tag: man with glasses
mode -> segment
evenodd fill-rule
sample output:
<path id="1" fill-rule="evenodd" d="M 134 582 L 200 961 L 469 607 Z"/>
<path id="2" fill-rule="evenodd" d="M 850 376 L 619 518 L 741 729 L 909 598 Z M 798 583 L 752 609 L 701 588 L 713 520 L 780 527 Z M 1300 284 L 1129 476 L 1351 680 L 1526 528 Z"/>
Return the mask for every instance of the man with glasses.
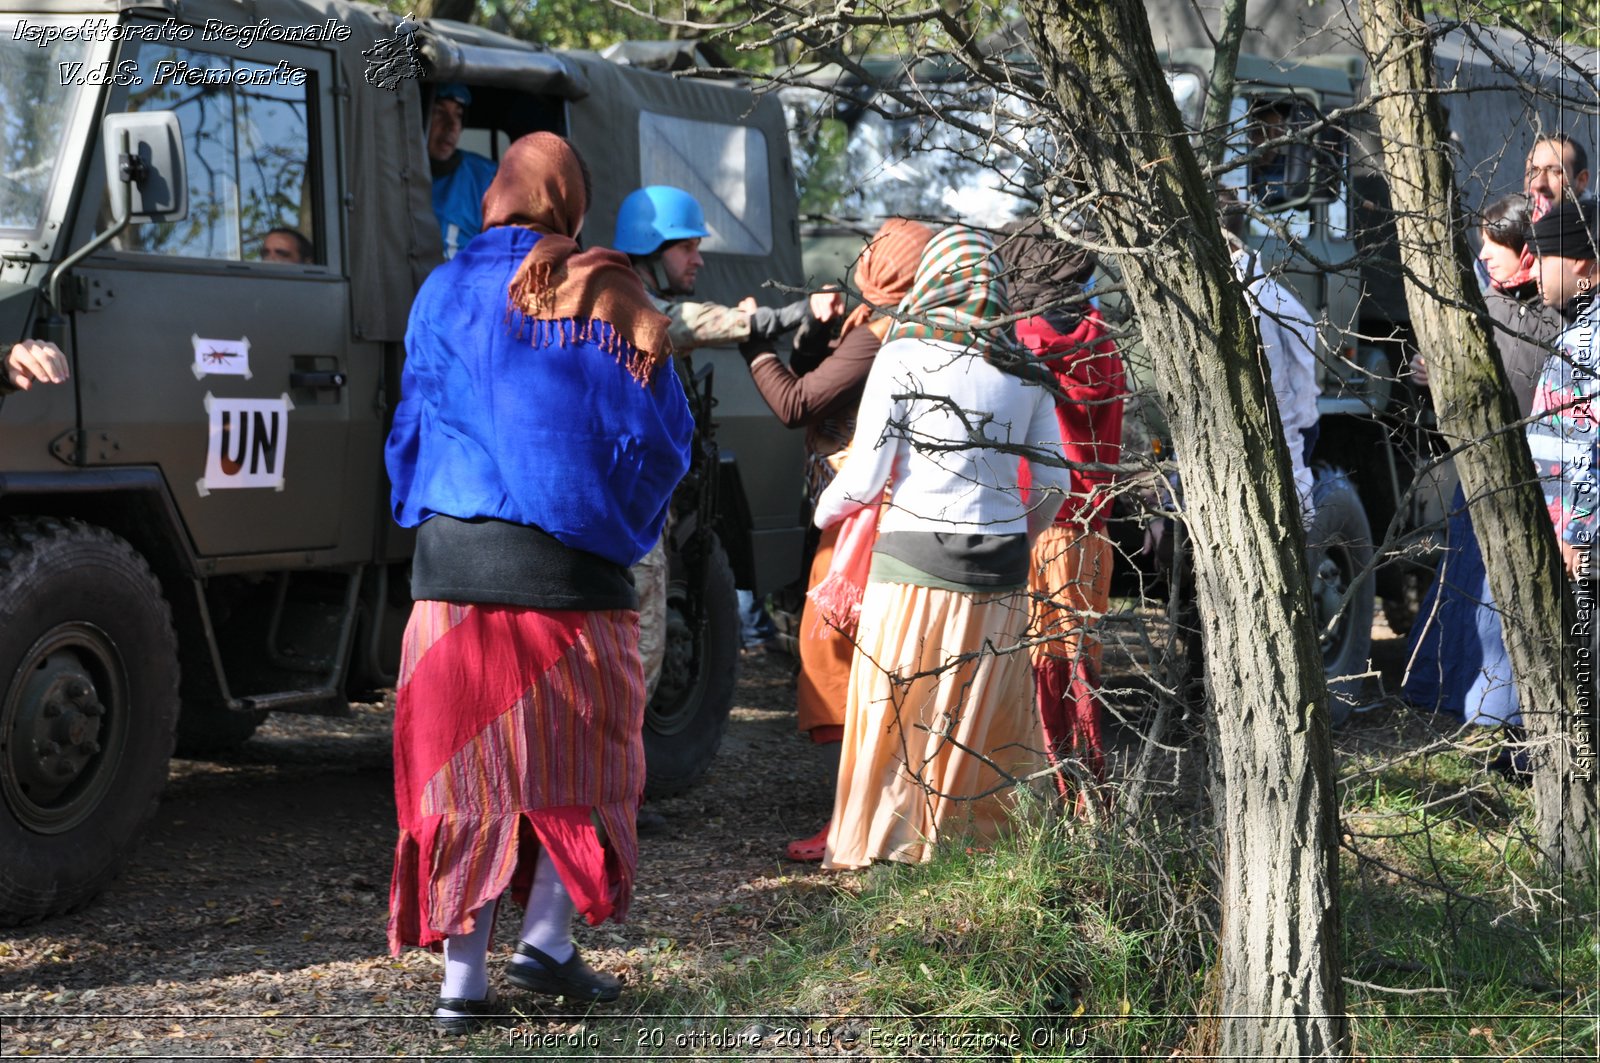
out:
<path id="1" fill-rule="evenodd" d="M 1534 204 L 1534 216 L 1536 221 L 1556 205 L 1569 200 L 1576 201 L 1585 199 L 1590 177 L 1587 152 L 1575 139 L 1563 133 L 1542 134 L 1536 139 L 1527 159 L 1524 190 Z"/>

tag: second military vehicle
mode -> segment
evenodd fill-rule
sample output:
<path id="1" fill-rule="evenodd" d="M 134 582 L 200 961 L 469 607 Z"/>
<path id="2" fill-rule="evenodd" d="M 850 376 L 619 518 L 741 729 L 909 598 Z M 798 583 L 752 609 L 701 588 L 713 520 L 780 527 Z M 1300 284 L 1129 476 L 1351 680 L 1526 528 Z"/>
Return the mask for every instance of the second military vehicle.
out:
<path id="1" fill-rule="evenodd" d="M 1387 211 L 1375 117 L 1358 107 L 1366 95 L 1365 62 L 1353 53 L 1294 60 L 1240 55 L 1221 184 L 1256 207 L 1243 238 L 1262 266 L 1293 289 L 1318 322 L 1319 435 L 1313 454 L 1318 516 L 1308 535 L 1313 595 L 1325 631 L 1324 656 L 1339 718 L 1365 701 L 1359 676 L 1366 672 L 1375 604 L 1400 634 L 1408 629 L 1429 579 L 1455 477 L 1451 465 L 1436 461 L 1427 400 L 1404 373 L 1414 344 Z M 815 281 L 842 278 L 879 219 L 895 214 L 997 226 L 1033 212 L 1065 165 L 1018 91 L 974 83 L 968 64 L 932 57 L 912 65 L 898 57 L 806 71 L 785 94 L 801 185 L 807 271 Z M 1478 205 L 1521 186 L 1523 160 L 1537 132 L 1573 131 L 1582 142 L 1596 144 L 1595 91 L 1571 76 L 1574 54 L 1480 27 L 1463 27 L 1441 37 L 1436 51 L 1439 82 L 1458 91 L 1447 99 L 1464 203 Z M 1165 56 L 1167 80 L 1185 123 L 1198 130 L 1214 52 L 1187 48 Z M 1162 413 L 1148 396 L 1135 395 L 1125 424 L 1124 461 L 1170 456 Z M 1020 80 L 1032 68 L 1024 34 L 1013 29 L 983 46 Z M 1252 145 L 1285 136 L 1273 196 L 1258 195 L 1268 161 Z M 1124 345 L 1136 393 L 1149 387 L 1149 371 L 1136 345 Z M 1113 320 L 1122 320 L 1118 297 L 1106 296 L 1101 306 Z M 940 121 L 930 110 L 956 116 L 961 122 Z M 1258 123 L 1279 122 L 1268 138 Z"/>

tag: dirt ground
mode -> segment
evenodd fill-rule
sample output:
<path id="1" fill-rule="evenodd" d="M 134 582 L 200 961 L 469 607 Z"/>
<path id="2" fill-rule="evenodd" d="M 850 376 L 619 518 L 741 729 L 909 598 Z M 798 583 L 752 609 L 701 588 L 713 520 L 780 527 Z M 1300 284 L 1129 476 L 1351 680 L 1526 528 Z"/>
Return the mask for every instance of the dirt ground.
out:
<path id="1" fill-rule="evenodd" d="M 384 939 L 394 830 L 389 708 L 360 705 L 349 719 L 273 716 L 251 741 L 222 761 L 176 761 L 157 818 L 124 873 L 98 900 L 77 914 L 0 935 L 0 1057 L 305 1059 L 450 1055 L 457 1042 L 435 1036 L 427 1019 L 438 987 L 439 959 L 418 949 L 391 959 Z M 762 951 L 779 918 L 773 897 L 823 873 L 782 859 L 784 842 L 814 832 L 832 805 L 820 757 L 794 730 L 792 664 L 785 655 L 745 654 L 736 705 L 722 751 L 704 782 L 685 795 L 654 804 L 669 822 L 668 836 L 642 838 L 636 896 L 629 922 L 579 930 L 579 944 L 599 968 L 627 975 L 630 984 L 693 983 L 723 964 Z M 508 911 L 497 920 L 497 958 L 508 957 L 518 914 Z"/>
<path id="2" fill-rule="evenodd" d="M 298 1059 L 456 1057 L 459 1043 L 433 1034 L 428 1018 L 439 980 L 439 958 L 416 949 L 391 959 L 384 938 L 394 829 L 388 707 L 370 704 L 344 719 L 276 716 L 238 752 L 216 761 L 176 761 L 158 817 L 123 874 L 96 902 L 77 914 L 0 936 L 0 1057 Z M 794 731 L 792 661 L 782 654 L 746 653 L 729 735 L 705 782 L 683 796 L 654 804 L 670 824 L 669 836 L 644 838 L 633 911 L 627 923 L 579 930 L 579 944 L 599 968 L 626 974 L 631 985 L 701 983 L 713 971 L 760 954 L 786 921 L 784 898 L 830 881 L 822 871 L 782 860 L 784 842 L 814 832 L 832 804 L 820 755 Z M 1379 622 L 1374 649 L 1379 666 L 1390 672 L 1402 646 Z M 517 915 L 504 912 L 497 924 L 496 962 L 508 957 Z M 539 1005 L 519 994 L 512 1002 L 535 1010 Z M 535 1028 L 564 1029 L 534 1017 Z"/>

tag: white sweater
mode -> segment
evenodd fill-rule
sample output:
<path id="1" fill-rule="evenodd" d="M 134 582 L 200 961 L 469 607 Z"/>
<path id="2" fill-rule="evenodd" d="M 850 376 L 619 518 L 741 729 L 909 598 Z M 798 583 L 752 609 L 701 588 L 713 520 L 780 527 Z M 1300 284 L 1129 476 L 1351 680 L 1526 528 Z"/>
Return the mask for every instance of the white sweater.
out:
<path id="1" fill-rule="evenodd" d="M 986 447 L 983 440 L 1026 446 L 1063 459 L 1053 397 L 1046 389 L 992 367 L 979 355 L 943 340 L 901 339 L 884 345 L 877 354 L 865 386 L 848 460 L 818 501 L 814 518 L 817 527 L 827 527 L 880 498 L 893 472 L 892 499 L 878 525 L 879 532 L 910 531 L 1001 535 L 1026 533 L 1028 518 L 1017 487 L 1021 455 Z M 1040 504 L 1039 491 L 1071 489 L 1066 468 L 1032 462 L 1033 502 Z M 1042 504 L 1059 507 L 1060 497 Z"/>

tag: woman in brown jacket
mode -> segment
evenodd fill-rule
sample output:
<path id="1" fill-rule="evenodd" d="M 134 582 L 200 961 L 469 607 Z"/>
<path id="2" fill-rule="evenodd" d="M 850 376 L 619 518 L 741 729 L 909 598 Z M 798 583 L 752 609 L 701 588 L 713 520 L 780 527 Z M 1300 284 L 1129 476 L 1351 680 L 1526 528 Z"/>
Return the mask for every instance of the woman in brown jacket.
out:
<path id="1" fill-rule="evenodd" d="M 875 355 L 893 319 L 882 311 L 894 309 L 910 288 L 920 256 L 934 233 L 927 226 L 904 219 L 890 219 L 879 229 L 858 259 L 854 279 L 863 300 L 843 321 L 838 338 L 814 353 L 798 340 L 790 365 L 785 366 L 766 342 L 750 342 L 741 347 L 759 392 L 786 427 L 805 427 L 807 499 L 812 506 L 838 470 L 854 432 L 856 412 Z M 824 624 L 808 596 L 802 615 L 799 640 L 801 665 L 797 688 L 798 727 L 816 743 L 836 748 L 841 740 L 853 648 L 851 636 Z M 839 532 L 838 525 L 822 531 L 808 577 L 808 587 L 815 587 L 828 572 Z M 816 836 L 790 843 L 786 851 L 791 860 L 821 861 L 829 829 L 825 823 Z"/>

